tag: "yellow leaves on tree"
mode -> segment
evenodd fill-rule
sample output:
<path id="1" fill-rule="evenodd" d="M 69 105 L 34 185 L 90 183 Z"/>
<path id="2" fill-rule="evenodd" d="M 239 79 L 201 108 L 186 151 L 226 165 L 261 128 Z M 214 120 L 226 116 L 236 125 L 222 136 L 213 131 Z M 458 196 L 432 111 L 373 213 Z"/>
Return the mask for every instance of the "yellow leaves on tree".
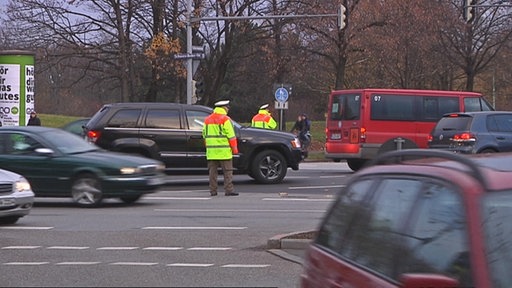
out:
<path id="1" fill-rule="evenodd" d="M 162 33 L 158 33 L 158 34 L 154 36 L 149 46 L 144 52 L 144 54 L 158 75 L 157 78 L 160 78 L 161 73 L 171 73 L 179 77 L 186 77 L 186 70 L 183 64 L 182 60 L 175 60 L 173 57 L 174 54 L 180 53 L 181 49 L 180 43 L 178 39 L 171 39 Z"/>

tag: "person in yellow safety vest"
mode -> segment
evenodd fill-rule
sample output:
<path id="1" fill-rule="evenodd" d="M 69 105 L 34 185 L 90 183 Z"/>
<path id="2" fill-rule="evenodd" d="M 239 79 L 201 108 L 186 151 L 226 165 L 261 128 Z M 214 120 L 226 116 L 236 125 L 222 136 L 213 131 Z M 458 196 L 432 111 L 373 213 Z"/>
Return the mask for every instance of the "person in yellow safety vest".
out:
<path id="1" fill-rule="evenodd" d="M 254 115 L 251 122 L 251 126 L 257 128 L 272 129 L 276 129 L 277 127 L 277 122 L 273 119 L 269 110 L 269 104 L 263 104 L 259 109 L 258 114 Z"/>
<path id="2" fill-rule="evenodd" d="M 230 100 L 223 100 L 215 103 L 213 113 L 205 118 L 202 134 L 205 141 L 209 175 L 209 187 L 211 196 L 216 196 L 218 185 L 217 181 L 218 175 L 218 167 L 222 168 L 224 179 L 224 188 L 226 196 L 236 196 L 240 194 L 234 192 L 234 187 L 232 182 L 233 176 L 233 166 L 232 159 L 234 154 L 238 154 L 237 140 L 233 124 L 230 117 L 226 115 L 228 114 Z"/>

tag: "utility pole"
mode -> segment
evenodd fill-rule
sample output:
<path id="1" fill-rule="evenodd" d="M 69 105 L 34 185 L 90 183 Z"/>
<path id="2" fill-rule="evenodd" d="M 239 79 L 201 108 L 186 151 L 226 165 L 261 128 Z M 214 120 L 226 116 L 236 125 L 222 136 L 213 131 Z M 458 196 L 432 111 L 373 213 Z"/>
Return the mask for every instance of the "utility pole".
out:
<path id="1" fill-rule="evenodd" d="M 186 45 L 187 50 L 186 52 L 188 56 L 192 54 L 192 12 L 193 9 L 192 4 L 192 0 L 187 0 L 186 24 Z M 192 98 L 193 82 L 192 84 L 193 77 L 192 73 L 193 67 L 193 60 L 191 57 L 186 59 L 186 65 L 187 77 L 186 81 L 187 89 L 187 104 L 192 104 Z"/>

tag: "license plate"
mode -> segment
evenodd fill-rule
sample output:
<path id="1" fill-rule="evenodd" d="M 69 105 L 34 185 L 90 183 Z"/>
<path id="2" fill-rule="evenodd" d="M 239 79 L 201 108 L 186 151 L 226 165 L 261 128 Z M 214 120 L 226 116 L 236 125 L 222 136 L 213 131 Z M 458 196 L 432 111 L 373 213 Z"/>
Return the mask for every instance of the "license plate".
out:
<path id="1" fill-rule="evenodd" d="M 333 140 L 337 140 L 341 139 L 341 133 L 334 133 L 331 135 L 331 139 Z"/>
<path id="2" fill-rule="evenodd" d="M 14 199 L 1 199 L 0 202 L 0 207 L 3 207 L 14 206 L 16 203 Z"/>

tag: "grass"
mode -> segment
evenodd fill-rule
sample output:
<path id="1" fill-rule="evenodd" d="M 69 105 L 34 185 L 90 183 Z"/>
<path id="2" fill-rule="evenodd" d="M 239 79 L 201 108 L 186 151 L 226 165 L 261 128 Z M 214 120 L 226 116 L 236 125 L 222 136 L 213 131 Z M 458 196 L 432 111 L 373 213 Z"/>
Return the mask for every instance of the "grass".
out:
<path id="1" fill-rule="evenodd" d="M 43 126 L 52 127 L 56 128 L 64 126 L 66 124 L 75 120 L 83 118 L 83 117 L 68 116 L 60 115 L 42 114 L 38 114 L 38 116 L 41 120 L 42 127 Z"/>

